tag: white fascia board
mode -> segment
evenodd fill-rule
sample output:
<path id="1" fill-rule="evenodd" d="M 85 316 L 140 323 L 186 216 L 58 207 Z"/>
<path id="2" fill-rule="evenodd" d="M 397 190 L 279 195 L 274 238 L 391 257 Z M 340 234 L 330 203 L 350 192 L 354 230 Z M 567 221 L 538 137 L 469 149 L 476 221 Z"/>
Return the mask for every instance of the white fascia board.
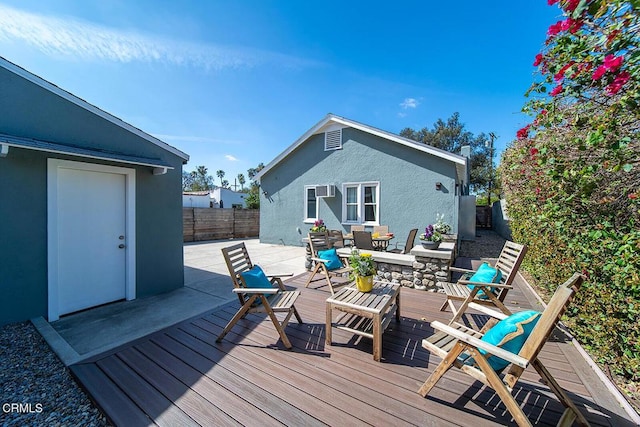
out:
<path id="1" fill-rule="evenodd" d="M 0 56 L 0 66 L 29 81 L 94 114 L 146 140 L 162 148 L 183 159 L 185 163 L 189 160 L 189 155 L 166 143 L 125 122 L 122 120 L 57 86 L 5 59 Z"/>

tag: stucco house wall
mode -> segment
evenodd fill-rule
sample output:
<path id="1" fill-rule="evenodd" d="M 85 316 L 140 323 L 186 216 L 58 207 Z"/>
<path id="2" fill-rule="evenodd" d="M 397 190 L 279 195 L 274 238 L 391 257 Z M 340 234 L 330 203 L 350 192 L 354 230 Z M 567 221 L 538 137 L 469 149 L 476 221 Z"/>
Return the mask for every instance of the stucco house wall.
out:
<path id="1" fill-rule="evenodd" d="M 259 176 L 261 188 L 260 242 L 293 245 L 301 245 L 301 239 L 306 236 L 314 221 L 305 222 L 305 185 L 336 184 L 335 197 L 319 198 L 319 218 L 323 219 L 328 228 L 349 231 L 350 225 L 343 222 L 343 183 L 379 182 L 379 225 L 388 225 L 390 231 L 395 233 L 399 244 L 403 245 L 410 229 L 415 228 L 421 229 L 436 221 L 436 214 L 442 214 L 457 232 L 458 214 L 458 194 L 464 185 L 459 178 L 455 162 L 417 150 L 411 146 L 400 144 L 378 135 L 352 127 L 343 127 L 342 132 L 342 149 L 325 151 L 324 132 L 314 134 L 298 144 L 291 152 L 269 164 Z M 436 183 L 441 183 L 440 189 L 436 189 Z M 329 115 L 328 124 L 333 116 Z"/>
<path id="2" fill-rule="evenodd" d="M 135 226 L 136 230 L 135 253 L 135 298 L 142 297 L 169 291 L 183 286 L 182 217 L 181 183 L 182 165 L 189 159 L 187 155 L 113 117 L 68 93 L 61 96 L 51 84 L 0 58 L 0 134 L 20 138 L 27 138 L 91 150 L 99 156 L 101 152 L 149 159 L 153 163 L 166 165 L 166 174 L 154 174 L 154 168 L 147 165 L 125 164 L 120 161 L 89 158 L 68 153 L 56 153 L 10 146 L 6 155 L 0 158 L 0 181 L 2 189 L 0 199 L 0 277 L 4 297 L 0 301 L 0 324 L 28 319 L 39 316 L 48 317 L 48 243 L 47 220 L 48 200 L 47 181 L 48 159 L 62 159 L 77 162 L 123 167 L 135 170 Z"/>

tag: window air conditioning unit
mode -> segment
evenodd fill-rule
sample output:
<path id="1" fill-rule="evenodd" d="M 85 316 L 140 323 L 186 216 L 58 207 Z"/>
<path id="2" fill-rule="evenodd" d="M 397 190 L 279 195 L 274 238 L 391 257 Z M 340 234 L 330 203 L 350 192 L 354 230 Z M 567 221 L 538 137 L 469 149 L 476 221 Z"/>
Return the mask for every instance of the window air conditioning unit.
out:
<path id="1" fill-rule="evenodd" d="M 334 197 L 335 195 L 335 185 L 330 184 L 328 185 L 320 185 L 315 187 L 316 198 L 317 197 Z"/>

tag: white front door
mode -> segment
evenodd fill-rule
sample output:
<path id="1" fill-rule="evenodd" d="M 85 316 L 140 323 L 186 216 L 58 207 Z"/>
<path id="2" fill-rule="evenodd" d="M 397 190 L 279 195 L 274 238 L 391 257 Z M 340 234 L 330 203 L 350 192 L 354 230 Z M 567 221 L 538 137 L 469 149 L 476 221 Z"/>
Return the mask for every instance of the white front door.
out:
<path id="1" fill-rule="evenodd" d="M 129 243 L 132 236 L 127 235 L 128 228 L 127 194 L 128 186 L 126 169 L 106 167 L 73 162 L 55 164 L 55 176 L 48 176 L 56 182 L 50 182 L 49 197 L 56 199 L 49 202 L 50 215 L 49 250 L 54 252 L 49 254 L 49 293 L 49 321 L 54 320 L 61 315 L 122 299 L 127 298 L 127 270 Z"/>

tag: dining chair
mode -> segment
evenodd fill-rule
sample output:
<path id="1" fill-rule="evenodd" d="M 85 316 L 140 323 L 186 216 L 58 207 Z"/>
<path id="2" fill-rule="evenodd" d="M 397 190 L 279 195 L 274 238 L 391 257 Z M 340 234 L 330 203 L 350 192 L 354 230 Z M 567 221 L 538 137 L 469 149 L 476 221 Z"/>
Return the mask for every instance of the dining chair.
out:
<path id="1" fill-rule="evenodd" d="M 382 236 L 383 235 L 385 235 L 389 233 L 389 229 L 387 225 L 380 225 L 378 226 L 373 226 L 373 232 L 374 234 L 377 233 Z"/>
<path id="2" fill-rule="evenodd" d="M 364 231 L 364 226 L 362 225 L 351 225 L 350 228 L 350 232 L 353 233 L 355 231 Z"/>
<path id="3" fill-rule="evenodd" d="M 328 233 L 328 237 L 332 240 L 333 246 L 333 247 L 338 248 L 344 248 L 345 244 L 343 234 L 344 233 L 340 230 L 329 230 Z"/>
<path id="4" fill-rule="evenodd" d="M 371 236 L 371 232 L 365 231 L 352 231 L 353 236 L 354 246 L 359 249 L 367 250 L 371 250 L 371 251 L 375 250 Z"/>
<path id="5" fill-rule="evenodd" d="M 387 252 L 403 254 L 409 254 L 414 245 L 415 238 L 417 234 L 418 229 L 412 229 L 410 231 L 404 246 L 404 248 L 398 248 L 396 243 L 396 247 L 393 249 L 388 249 Z"/>

